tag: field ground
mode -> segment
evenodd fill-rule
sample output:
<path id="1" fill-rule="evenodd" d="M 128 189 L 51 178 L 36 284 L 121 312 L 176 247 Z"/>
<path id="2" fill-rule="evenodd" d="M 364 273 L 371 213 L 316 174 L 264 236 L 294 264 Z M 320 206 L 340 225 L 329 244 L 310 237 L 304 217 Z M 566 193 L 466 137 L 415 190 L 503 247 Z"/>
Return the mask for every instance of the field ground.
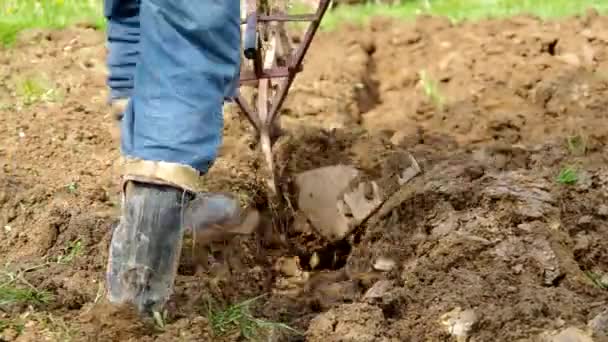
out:
<path id="1" fill-rule="evenodd" d="M 225 145 L 209 179 L 209 189 L 238 191 L 245 200 L 283 219 L 274 223 L 287 242 L 269 241 L 262 235 L 238 241 L 231 260 L 232 273 L 219 263 L 204 276 L 195 275 L 185 252 L 176 286 L 173 313 L 152 327 L 137 321 L 129 311 L 107 307 L 103 302 L 103 280 L 110 232 L 118 213 L 118 147 L 105 101 L 104 35 L 93 4 L 90 12 L 78 11 L 100 24 L 72 26 L 61 30 L 28 30 L 12 35 L 27 26 L 58 27 L 81 20 L 68 14 L 58 23 L 51 14 L 45 23 L 2 15 L 0 26 L 2 39 L 13 44 L 0 52 L 0 232 L 0 341 L 240 341 L 243 337 L 280 341 L 599 341 L 608 340 L 608 125 L 608 19 L 603 2 L 554 2 L 568 7 L 536 6 L 537 14 L 560 15 L 549 20 L 525 15 L 457 22 L 441 16 L 418 15 L 415 20 L 370 18 L 365 25 L 330 24 L 340 16 L 358 17 L 362 7 L 343 9 L 329 17 L 325 31 L 318 34 L 283 111 L 283 121 L 290 134 L 277 144 L 277 158 L 286 190 L 297 172 L 335 163 L 350 163 L 387 185 L 404 154 L 412 153 L 425 173 L 403 186 L 392 199 L 393 205 L 339 243 L 326 243 L 294 208 L 270 207 L 262 181 L 264 165 L 250 145 L 250 128 L 231 107 L 227 108 Z M 513 14 L 504 1 L 495 1 L 494 14 Z M 380 260 L 391 260 L 393 266 L 379 272 L 372 267 Z M 463 18 L 466 13 L 437 8 L 437 13 Z M 405 13 L 409 5 L 399 5 L 390 13 Z M 511 1 L 526 10 L 533 1 Z M 309 263 L 315 251 L 320 260 L 313 269 Z M 386 7 L 374 7 L 374 13 L 386 13 Z M 583 11 L 586 4 L 599 10 Z"/>

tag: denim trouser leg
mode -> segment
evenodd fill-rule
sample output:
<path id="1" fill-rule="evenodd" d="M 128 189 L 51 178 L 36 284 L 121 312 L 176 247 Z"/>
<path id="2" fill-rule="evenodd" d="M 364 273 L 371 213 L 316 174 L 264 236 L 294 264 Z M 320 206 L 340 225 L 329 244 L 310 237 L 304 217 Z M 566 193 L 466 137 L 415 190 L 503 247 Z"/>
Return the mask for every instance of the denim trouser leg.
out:
<path id="1" fill-rule="evenodd" d="M 130 98 L 134 84 L 134 75 L 136 63 L 138 56 L 138 46 L 140 34 L 139 10 L 140 4 L 140 0 L 105 0 L 104 7 L 104 13 L 108 21 L 107 35 L 108 49 L 107 63 L 109 71 L 108 84 L 110 91 L 110 97 L 112 100 L 117 99 Z"/>
<path id="2" fill-rule="evenodd" d="M 139 11 L 140 36 L 137 50 L 119 52 L 118 56 L 137 56 L 134 77 L 134 86 L 131 99 L 123 118 L 121 140 L 122 153 L 127 156 L 145 160 L 169 162 L 188 165 L 205 174 L 215 159 L 222 139 L 223 119 L 222 109 L 224 97 L 231 94 L 240 65 L 240 4 L 238 0 L 141 0 Z M 130 63 L 120 63 L 127 70 Z"/>

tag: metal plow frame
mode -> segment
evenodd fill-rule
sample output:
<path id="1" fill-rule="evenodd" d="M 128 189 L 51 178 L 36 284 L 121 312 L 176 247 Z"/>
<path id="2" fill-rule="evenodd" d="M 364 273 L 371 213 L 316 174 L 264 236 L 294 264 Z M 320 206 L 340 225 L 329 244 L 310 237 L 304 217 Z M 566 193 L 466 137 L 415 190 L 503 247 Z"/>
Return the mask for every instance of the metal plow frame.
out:
<path id="1" fill-rule="evenodd" d="M 240 80 L 240 87 L 253 87 L 258 90 L 249 102 L 240 92 L 235 100 L 241 111 L 254 127 L 259 137 L 260 146 L 270 172 L 270 189 L 276 196 L 278 191 L 275 179 L 274 159 L 272 149 L 274 138 L 280 133 L 280 128 L 277 122 L 279 111 L 297 74 L 302 71 L 302 62 L 322 19 L 330 4 L 330 0 L 320 0 L 316 12 L 311 14 L 287 15 L 287 0 L 243 0 L 245 17 L 242 21 L 243 43 L 243 52 L 245 57 L 250 63 L 243 63 L 243 66 L 249 64 L 249 68 L 241 69 Z M 308 27 L 298 47 L 293 47 L 285 26 L 286 22 L 309 22 Z"/>

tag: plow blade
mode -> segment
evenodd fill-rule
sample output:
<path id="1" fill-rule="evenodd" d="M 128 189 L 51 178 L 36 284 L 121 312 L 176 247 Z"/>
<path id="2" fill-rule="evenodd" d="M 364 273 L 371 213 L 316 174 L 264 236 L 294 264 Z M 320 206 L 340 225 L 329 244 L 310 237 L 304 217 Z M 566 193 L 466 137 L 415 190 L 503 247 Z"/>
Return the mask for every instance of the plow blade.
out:
<path id="1" fill-rule="evenodd" d="M 334 165 L 314 169 L 300 173 L 296 176 L 295 180 L 298 191 L 298 208 L 306 217 L 316 232 L 328 241 L 336 241 L 344 239 L 349 236 L 352 231 L 365 222 L 373 215 L 398 191 L 399 187 L 388 189 L 383 189 L 378 185 L 379 181 L 373 180 L 363 180 L 361 171 L 351 165 Z M 414 158 L 410 155 L 411 164 L 396 175 L 396 184 L 402 186 L 421 173 L 420 167 Z"/>

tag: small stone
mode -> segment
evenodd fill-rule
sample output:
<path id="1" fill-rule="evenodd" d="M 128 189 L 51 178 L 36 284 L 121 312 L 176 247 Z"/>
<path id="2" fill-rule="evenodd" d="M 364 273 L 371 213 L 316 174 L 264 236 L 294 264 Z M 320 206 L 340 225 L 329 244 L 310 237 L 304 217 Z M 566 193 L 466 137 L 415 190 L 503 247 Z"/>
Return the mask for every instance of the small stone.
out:
<path id="1" fill-rule="evenodd" d="M 372 286 L 372 287 L 367 290 L 363 297 L 364 300 L 367 300 L 381 298 L 391 289 L 393 285 L 392 281 L 385 280 L 381 280 L 377 282 Z"/>
<path id="2" fill-rule="evenodd" d="M 589 215 L 585 215 L 581 217 L 580 217 L 577 223 L 578 225 L 582 227 L 589 226 L 592 222 L 593 217 Z"/>
<path id="3" fill-rule="evenodd" d="M 514 266 L 513 265 L 512 269 L 515 275 L 521 274 L 524 268 L 523 264 L 518 264 Z"/>
<path id="4" fill-rule="evenodd" d="M 572 53 L 566 53 L 557 57 L 559 60 L 567 64 L 577 67 L 581 65 L 581 63 L 580 59 L 576 54 Z"/>
<path id="5" fill-rule="evenodd" d="M 602 204 L 597 209 L 597 215 L 604 218 L 608 217 L 608 205 Z"/>
<path id="6" fill-rule="evenodd" d="M 476 313 L 472 310 L 464 310 L 463 312 L 461 308 L 458 307 L 453 310 L 447 313 L 442 316 L 440 322 L 446 327 L 449 334 L 455 336 L 459 340 L 465 339 L 472 331 L 474 327 L 478 320 Z"/>
<path id="7" fill-rule="evenodd" d="M 373 266 L 375 270 L 386 272 L 390 271 L 394 268 L 396 264 L 394 260 L 382 257 L 381 257 L 376 260 L 376 261 Z"/>
<path id="8" fill-rule="evenodd" d="M 589 236 L 584 234 L 577 234 L 575 238 L 575 245 L 573 249 L 573 251 L 584 251 L 588 249 L 591 244 Z"/>
<path id="9" fill-rule="evenodd" d="M 280 263 L 279 268 L 282 274 L 289 277 L 296 277 L 300 275 L 301 275 L 302 271 L 299 264 L 299 258 L 297 257 L 294 257 L 290 258 L 284 258 L 278 262 Z"/>

